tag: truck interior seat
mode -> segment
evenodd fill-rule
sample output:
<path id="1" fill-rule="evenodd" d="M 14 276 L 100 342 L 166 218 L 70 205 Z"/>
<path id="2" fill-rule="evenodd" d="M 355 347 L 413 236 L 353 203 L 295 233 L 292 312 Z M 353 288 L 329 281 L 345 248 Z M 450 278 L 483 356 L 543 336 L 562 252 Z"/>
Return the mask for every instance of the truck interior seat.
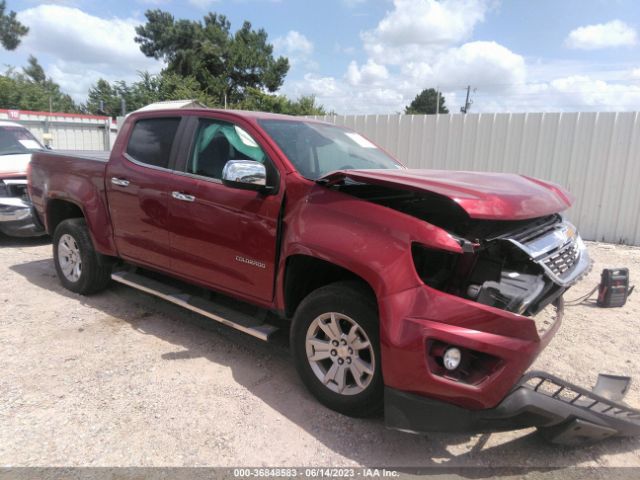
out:
<path id="1" fill-rule="evenodd" d="M 204 150 L 199 154 L 197 173 L 203 175 L 214 178 L 221 179 L 224 166 L 230 158 L 230 144 L 224 134 L 220 132 L 218 132 Z"/>

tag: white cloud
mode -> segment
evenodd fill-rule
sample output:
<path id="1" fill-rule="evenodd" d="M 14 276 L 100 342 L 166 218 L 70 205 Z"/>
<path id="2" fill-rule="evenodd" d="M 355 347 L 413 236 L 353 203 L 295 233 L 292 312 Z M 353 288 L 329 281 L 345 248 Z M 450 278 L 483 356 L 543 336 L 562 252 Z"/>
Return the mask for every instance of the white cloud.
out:
<path id="1" fill-rule="evenodd" d="M 469 38 L 476 24 L 484 20 L 485 14 L 489 7 L 488 0 L 394 0 L 394 9 L 386 14 L 375 29 L 362 33 L 365 50 L 380 63 L 400 64 L 417 57 L 423 58 L 434 51 L 463 41 Z"/>
<path id="2" fill-rule="evenodd" d="M 524 82 L 526 77 L 526 70 L 524 58 L 505 47 L 495 42 L 478 41 L 468 43 L 456 48 L 452 48 L 439 55 L 433 65 L 433 82 L 443 87 L 450 86 L 463 86 L 469 84 L 480 86 L 492 86 L 503 91 L 508 84 L 516 84 Z"/>
<path id="3" fill-rule="evenodd" d="M 635 68 L 629 74 L 632 79 L 635 79 L 640 80 L 640 68 Z"/>
<path id="4" fill-rule="evenodd" d="M 318 70 L 318 64 L 312 58 L 314 50 L 314 45 L 306 36 L 295 30 L 291 30 L 285 36 L 277 37 L 273 42 L 275 55 L 282 55 L 288 58 L 292 68 L 301 67 L 306 70 Z"/>
<path id="5" fill-rule="evenodd" d="M 137 79 L 139 71 L 157 72 L 163 67 L 161 63 L 143 55 L 134 40 L 135 26 L 141 22 L 133 19 L 113 18 L 107 19 L 94 16 L 75 8 L 58 5 L 42 5 L 19 12 L 18 19 L 30 28 L 29 35 L 24 38 L 22 47 L 25 52 L 40 57 L 44 55 L 53 60 L 47 69 L 52 78 L 77 100 L 85 100 L 88 87 L 99 78 L 133 80 Z"/>
<path id="6" fill-rule="evenodd" d="M 584 26 L 577 28 L 570 32 L 565 41 L 565 44 L 568 48 L 590 50 L 610 47 L 631 46 L 637 44 L 637 32 L 631 27 L 621 20 L 614 20 L 606 23 Z"/>
<path id="7" fill-rule="evenodd" d="M 640 106 L 640 86 L 617 83 L 612 83 L 582 75 L 578 75 L 552 80 L 549 84 L 552 93 L 561 94 L 563 104 L 573 108 L 577 105 L 595 109 L 613 111 L 626 110 L 628 106 L 635 105 L 636 109 Z"/>
<path id="8" fill-rule="evenodd" d="M 189 0 L 189 4 L 197 8 L 204 10 L 211 7 L 211 5 L 212 5 L 218 2 L 220 0 Z"/>
<path id="9" fill-rule="evenodd" d="M 362 67 L 358 67 L 357 63 L 353 61 L 349 64 L 346 75 L 347 80 L 349 84 L 354 85 L 366 84 L 373 85 L 379 85 L 389 78 L 389 73 L 387 69 L 384 65 L 377 64 L 374 60 L 370 59 Z"/>
<path id="10" fill-rule="evenodd" d="M 276 51 L 282 52 L 286 55 L 300 57 L 307 57 L 313 53 L 314 47 L 312 42 L 304 35 L 295 30 L 291 30 L 283 37 L 276 38 L 273 42 L 274 47 Z"/>

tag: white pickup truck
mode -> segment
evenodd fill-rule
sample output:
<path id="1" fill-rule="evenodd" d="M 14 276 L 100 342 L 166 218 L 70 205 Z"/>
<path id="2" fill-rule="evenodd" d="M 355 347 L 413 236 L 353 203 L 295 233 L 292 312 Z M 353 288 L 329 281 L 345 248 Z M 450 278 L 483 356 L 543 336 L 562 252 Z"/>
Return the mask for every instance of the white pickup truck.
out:
<path id="1" fill-rule="evenodd" d="M 0 232 L 6 235 L 23 237 L 30 236 L 37 236 L 45 234 L 40 225 L 35 222 L 27 190 L 27 169 L 33 152 L 45 150 L 43 146 L 24 126 L 12 122 L 0 121 Z"/>

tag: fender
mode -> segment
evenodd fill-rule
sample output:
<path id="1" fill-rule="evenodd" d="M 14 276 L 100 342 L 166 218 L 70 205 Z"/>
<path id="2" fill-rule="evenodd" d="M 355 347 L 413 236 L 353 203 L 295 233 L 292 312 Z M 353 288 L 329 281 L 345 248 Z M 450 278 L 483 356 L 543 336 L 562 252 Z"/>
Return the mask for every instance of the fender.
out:
<path id="1" fill-rule="evenodd" d="M 301 254 L 318 258 L 343 268 L 366 280 L 379 300 L 390 294 L 419 286 L 421 282 L 414 269 L 411 248 L 412 242 L 419 242 L 428 246 L 462 254 L 461 245 L 447 232 L 428 223 L 397 211 L 361 200 L 349 195 L 314 184 L 307 192 L 289 192 L 301 194 L 301 198 L 290 198 L 288 204 L 293 206 L 285 214 L 283 243 L 279 271 L 283 273 L 287 258 L 293 255 Z M 281 308 L 284 304 L 283 275 L 279 275 L 278 303 Z"/>
<path id="2" fill-rule="evenodd" d="M 30 185 L 41 185 L 41 188 L 33 188 L 32 195 L 36 209 L 43 219 L 48 233 L 53 235 L 52 211 L 55 207 L 55 201 L 63 201 L 75 205 L 82 213 L 87 223 L 90 235 L 97 251 L 102 254 L 114 256 L 118 255 L 113 238 L 113 232 L 110 220 L 104 185 L 104 180 L 96 182 L 96 178 L 104 179 L 104 171 L 107 164 L 101 161 L 89 161 L 68 156 L 61 157 L 56 154 L 57 166 L 56 171 L 47 171 L 46 164 L 39 164 L 38 159 L 48 153 L 44 152 L 35 154 L 32 163 L 31 176 L 33 180 Z"/>

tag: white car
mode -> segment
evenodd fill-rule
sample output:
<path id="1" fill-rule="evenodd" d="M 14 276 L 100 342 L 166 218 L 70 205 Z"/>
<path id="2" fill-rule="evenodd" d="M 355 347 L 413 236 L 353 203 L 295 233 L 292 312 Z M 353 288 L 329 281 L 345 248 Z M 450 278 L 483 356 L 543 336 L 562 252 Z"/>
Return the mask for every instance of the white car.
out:
<path id="1" fill-rule="evenodd" d="M 27 169 L 33 152 L 46 149 L 24 126 L 12 122 L 0 121 L 0 231 L 6 235 L 23 237 L 44 235 L 44 231 L 34 217 L 27 189 Z"/>

